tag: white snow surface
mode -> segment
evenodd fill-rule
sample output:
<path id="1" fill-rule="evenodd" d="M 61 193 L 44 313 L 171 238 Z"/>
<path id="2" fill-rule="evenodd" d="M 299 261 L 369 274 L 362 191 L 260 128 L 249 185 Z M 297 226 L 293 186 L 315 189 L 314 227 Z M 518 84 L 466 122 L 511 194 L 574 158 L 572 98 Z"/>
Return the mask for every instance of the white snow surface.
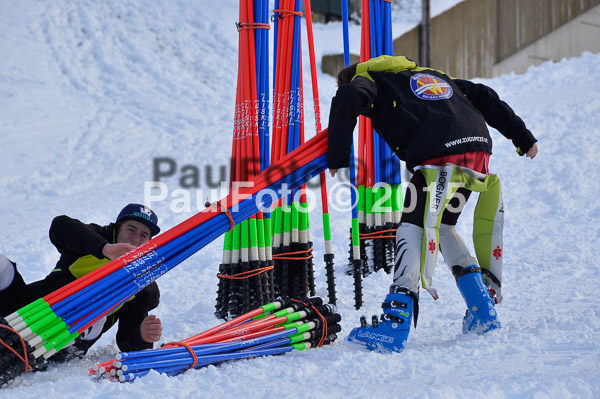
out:
<path id="1" fill-rule="evenodd" d="M 540 153 L 535 160 L 518 157 L 511 143 L 492 129 L 495 147 L 490 167 L 502 178 L 506 214 L 503 304 L 496 306 L 504 327 L 485 336 L 465 336 L 460 332 L 465 305 L 441 256 L 433 280 L 441 296 L 436 302 L 422 290 L 418 328 L 412 330 L 404 353 L 376 354 L 349 345 L 343 341 L 362 315 L 378 314 L 392 277 L 382 272 L 364 279 L 364 308 L 354 310 L 352 278 L 344 275 L 351 213 L 331 209 L 339 310 L 343 318 L 340 339 L 331 346 L 283 355 L 238 361 L 191 371 L 172 378 L 154 372 L 132 383 L 96 382 L 87 377 L 87 369 L 97 362 L 112 359 L 118 351 L 112 333 L 104 335 L 84 359 L 18 378 L 0 392 L 0 398 L 224 398 L 228 397 L 389 398 L 600 398 L 600 307 L 597 300 L 600 268 L 597 258 L 600 211 L 597 189 L 600 141 L 599 55 L 584 53 L 580 57 L 530 68 L 527 73 L 480 81 L 492 87 L 515 109 L 538 138 Z M 153 204 L 164 231 L 191 216 L 208 197 L 204 166 L 229 165 L 237 76 L 238 2 L 109 0 L 50 1 L 26 0 L 2 4 L 0 17 L 0 251 L 16 262 L 27 282 L 45 277 L 59 256 L 47 237 L 52 217 L 62 214 L 101 224 L 112 222 L 125 203 L 143 201 L 145 181 L 151 181 L 153 157 L 170 157 L 177 161 L 178 174 L 166 180 L 170 196 L 179 186 L 183 165 L 200 167 L 203 193 L 191 192 L 192 208 L 186 211 L 169 199 Z M 221 237 L 159 280 L 161 303 L 155 312 L 164 324 L 162 343 L 185 338 L 221 323 L 213 315 L 222 245 Z M 318 296 L 326 297 L 320 204 L 311 215 Z M 315 25 L 316 56 L 343 49 L 341 24 Z M 306 137 L 315 135 L 307 45 L 304 46 Z M 329 102 L 335 91 L 335 79 L 319 71 L 318 76 L 323 127 L 327 126 Z M 460 219 L 458 229 L 469 244 L 474 198 Z M 394 17 L 396 31 L 408 30 L 419 19 L 417 14 Z M 359 26 L 351 26 L 352 48 L 359 48 Z"/>

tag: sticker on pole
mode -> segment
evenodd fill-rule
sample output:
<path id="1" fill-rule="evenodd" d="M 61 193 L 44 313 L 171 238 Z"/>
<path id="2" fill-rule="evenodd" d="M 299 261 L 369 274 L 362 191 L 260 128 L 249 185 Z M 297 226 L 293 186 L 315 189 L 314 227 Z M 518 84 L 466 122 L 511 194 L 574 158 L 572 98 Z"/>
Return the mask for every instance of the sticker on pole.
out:
<path id="1" fill-rule="evenodd" d="M 411 77 L 410 83 L 411 89 L 417 97 L 423 100 L 439 100 L 451 98 L 453 94 L 453 88 L 444 80 L 433 75 L 420 73 Z"/>

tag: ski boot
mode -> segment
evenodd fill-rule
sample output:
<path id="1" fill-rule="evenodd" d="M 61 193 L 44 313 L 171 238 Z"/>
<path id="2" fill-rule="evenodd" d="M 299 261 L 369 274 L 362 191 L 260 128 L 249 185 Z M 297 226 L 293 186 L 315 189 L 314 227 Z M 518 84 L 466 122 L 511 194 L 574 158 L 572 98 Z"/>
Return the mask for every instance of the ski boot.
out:
<path id="1" fill-rule="evenodd" d="M 477 265 L 467 266 L 469 267 L 453 266 L 452 271 L 456 279 L 457 285 L 467 305 L 467 310 L 463 322 L 462 330 L 464 334 L 474 332 L 481 335 L 495 329 L 502 328 L 491 297 L 483 281 L 481 270 Z"/>
<path id="2" fill-rule="evenodd" d="M 418 294 L 411 292 L 407 289 L 396 286 L 392 286 L 382 305 L 383 312 L 380 322 L 375 315 L 372 320 L 372 325 L 368 325 L 365 318 L 361 316 L 361 326 L 356 328 L 351 331 L 348 337 L 348 342 L 355 342 L 364 345 L 367 349 L 380 352 L 389 352 L 387 351 L 399 352 L 404 348 L 410 329 L 410 324 L 414 310 L 415 316 L 415 327 L 418 313 Z"/>

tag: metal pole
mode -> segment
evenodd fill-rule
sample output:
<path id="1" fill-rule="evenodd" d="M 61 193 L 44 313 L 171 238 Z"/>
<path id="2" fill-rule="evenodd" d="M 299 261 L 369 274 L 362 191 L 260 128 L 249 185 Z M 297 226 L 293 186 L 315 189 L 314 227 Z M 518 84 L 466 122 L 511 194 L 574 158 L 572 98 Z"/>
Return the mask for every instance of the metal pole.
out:
<path id="1" fill-rule="evenodd" d="M 430 0 L 422 0 L 422 18 L 419 31 L 419 48 L 420 66 L 430 66 L 430 26 L 431 28 L 430 19 Z"/>

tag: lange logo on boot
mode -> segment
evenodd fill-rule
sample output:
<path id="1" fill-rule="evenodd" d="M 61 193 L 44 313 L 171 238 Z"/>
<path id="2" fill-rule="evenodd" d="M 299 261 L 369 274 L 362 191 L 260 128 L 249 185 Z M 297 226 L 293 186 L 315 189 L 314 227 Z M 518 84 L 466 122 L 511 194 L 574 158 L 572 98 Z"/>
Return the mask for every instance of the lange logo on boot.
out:
<path id="1" fill-rule="evenodd" d="M 371 340 L 389 343 L 393 343 L 394 341 L 394 337 L 381 334 L 377 334 L 368 332 L 369 331 L 364 331 L 364 332 L 359 330 L 358 333 L 358 337 L 365 338 L 367 338 Z"/>
<path id="2" fill-rule="evenodd" d="M 502 250 L 498 245 L 497 248 L 493 250 L 493 255 L 496 259 L 497 261 L 501 256 L 502 258 Z"/>

